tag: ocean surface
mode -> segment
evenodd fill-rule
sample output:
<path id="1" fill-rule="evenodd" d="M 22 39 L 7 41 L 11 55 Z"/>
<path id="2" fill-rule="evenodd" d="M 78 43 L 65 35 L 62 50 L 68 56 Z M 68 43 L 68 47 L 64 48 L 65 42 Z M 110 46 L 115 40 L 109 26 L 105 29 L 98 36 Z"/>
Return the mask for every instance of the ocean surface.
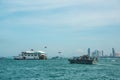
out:
<path id="1" fill-rule="evenodd" d="M 104 59 L 99 59 L 99 60 L 98 64 L 93 65 L 77 64 L 68 64 L 70 63 L 66 60 L 68 59 L 54 60 L 0 60 L 0 80 L 120 80 L 120 59 L 118 58 L 108 58 Z"/>

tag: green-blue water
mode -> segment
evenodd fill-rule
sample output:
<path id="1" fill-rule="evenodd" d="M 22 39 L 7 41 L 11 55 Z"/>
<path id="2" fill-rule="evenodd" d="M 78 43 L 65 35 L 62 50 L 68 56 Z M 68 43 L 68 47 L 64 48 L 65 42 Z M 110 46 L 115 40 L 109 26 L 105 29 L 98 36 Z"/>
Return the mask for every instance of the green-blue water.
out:
<path id="1" fill-rule="evenodd" d="M 108 58 L 110 59 L 100 59 L 98 64 L 94 65 L 76 64 L 69 64 L 69 62 L 68 61 L 64 59 L 65 60 L 0 60 L 0 80 L 120 80 L 120 59 L 115 58 L 117 59 L 111 58 L 113 59 Z"/>

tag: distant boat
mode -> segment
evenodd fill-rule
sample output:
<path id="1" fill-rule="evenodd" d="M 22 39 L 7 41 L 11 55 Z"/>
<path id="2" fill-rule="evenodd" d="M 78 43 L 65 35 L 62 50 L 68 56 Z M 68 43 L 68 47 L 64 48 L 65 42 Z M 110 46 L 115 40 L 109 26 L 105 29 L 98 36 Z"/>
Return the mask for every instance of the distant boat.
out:
<path id="1" fill-rule="evenodd" d="M 44 53 L 46 52 L 40 51 L 34 51 L 32 48 L 31 51 L 20 52 L 22 53 L 18 56 L 14 56 L 14 59 L 17 60 L 46 60 L 47 58 L 46 54 Z"/>
<path id="2" fill-rule="evenodd" d="M 0 57 L 0 60 L 8 59 L 6 57 Z"/>
<path id="3" fill-rule="evenodd" d="M 63 59 L 63 57 L 55 56 L 55 57 L 50 58 L 52 59 Z"/>
<path id="4" fill-rule="evenodd" d="M 98 62 L 97 58 L 93 57 L 94 58 L 87 56 L 89 55 L 82 55 L 84 56 L 76 57 L 71 58 L 73 59 L 68 59 L 68 61 L 72 64 L 96 64 Z"/>

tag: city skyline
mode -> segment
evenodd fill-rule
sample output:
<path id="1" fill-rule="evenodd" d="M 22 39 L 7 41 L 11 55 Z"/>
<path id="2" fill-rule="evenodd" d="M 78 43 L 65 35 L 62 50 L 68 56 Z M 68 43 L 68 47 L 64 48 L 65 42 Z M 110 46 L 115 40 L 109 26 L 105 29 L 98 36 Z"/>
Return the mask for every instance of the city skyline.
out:
<path id="1" fill-rule="evenodd" d="M 108 54 L 112 53 L 112 48 L 113 48 L 117 51 L 115 52 L 120 52 L 120 36 L 119 38 L 120 30 L 120 4 L 119 6 L 120 1 L 118 0 L 105 0 L 107 1 L 101 0 L 83 0 L 85 1 L 73 0 L 43 0 L 39 1 L 39 0 L 34 1 L 32 0 L 25 0 L 27 1 L 22 0 L 18 1 L 14 0 L 1 0 L 0 3 L 0 10 L 1 8 L 0 17 L 0 56 L 15 56 L 19 54 L 23 51 L 29 50 L 32 49 L 37 50 L 41 50 L 46 52 L 48 56 L 54 56 L 58 55 L 58 52 L 62 52 L 62 55 L 67 56 L 81 55 L 86 53 L 87 55 L 87 49 L 89 48 L 94 51 L 96 49 L 103 50 L 105 54 L 110 55 Z M 43 48 L 46 46 L 48 48 Z"/>

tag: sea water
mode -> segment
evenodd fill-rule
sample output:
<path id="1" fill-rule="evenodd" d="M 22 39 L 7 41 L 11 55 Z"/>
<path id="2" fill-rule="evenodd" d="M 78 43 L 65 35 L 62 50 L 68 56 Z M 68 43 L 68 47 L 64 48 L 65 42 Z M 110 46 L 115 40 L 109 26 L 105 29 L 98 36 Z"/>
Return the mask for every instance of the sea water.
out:
<path id="1" fill-rule="evenodd" d="M 120 80 L 120 59 L 118 58 L 105 58 L 103 59 L 99 59 L 99 60 L 98 64 L 93 65 L 79 64 L 69 64 L 68 60 L 67 59 L 49 60 L 0 60 L 0 80 Z"/>

